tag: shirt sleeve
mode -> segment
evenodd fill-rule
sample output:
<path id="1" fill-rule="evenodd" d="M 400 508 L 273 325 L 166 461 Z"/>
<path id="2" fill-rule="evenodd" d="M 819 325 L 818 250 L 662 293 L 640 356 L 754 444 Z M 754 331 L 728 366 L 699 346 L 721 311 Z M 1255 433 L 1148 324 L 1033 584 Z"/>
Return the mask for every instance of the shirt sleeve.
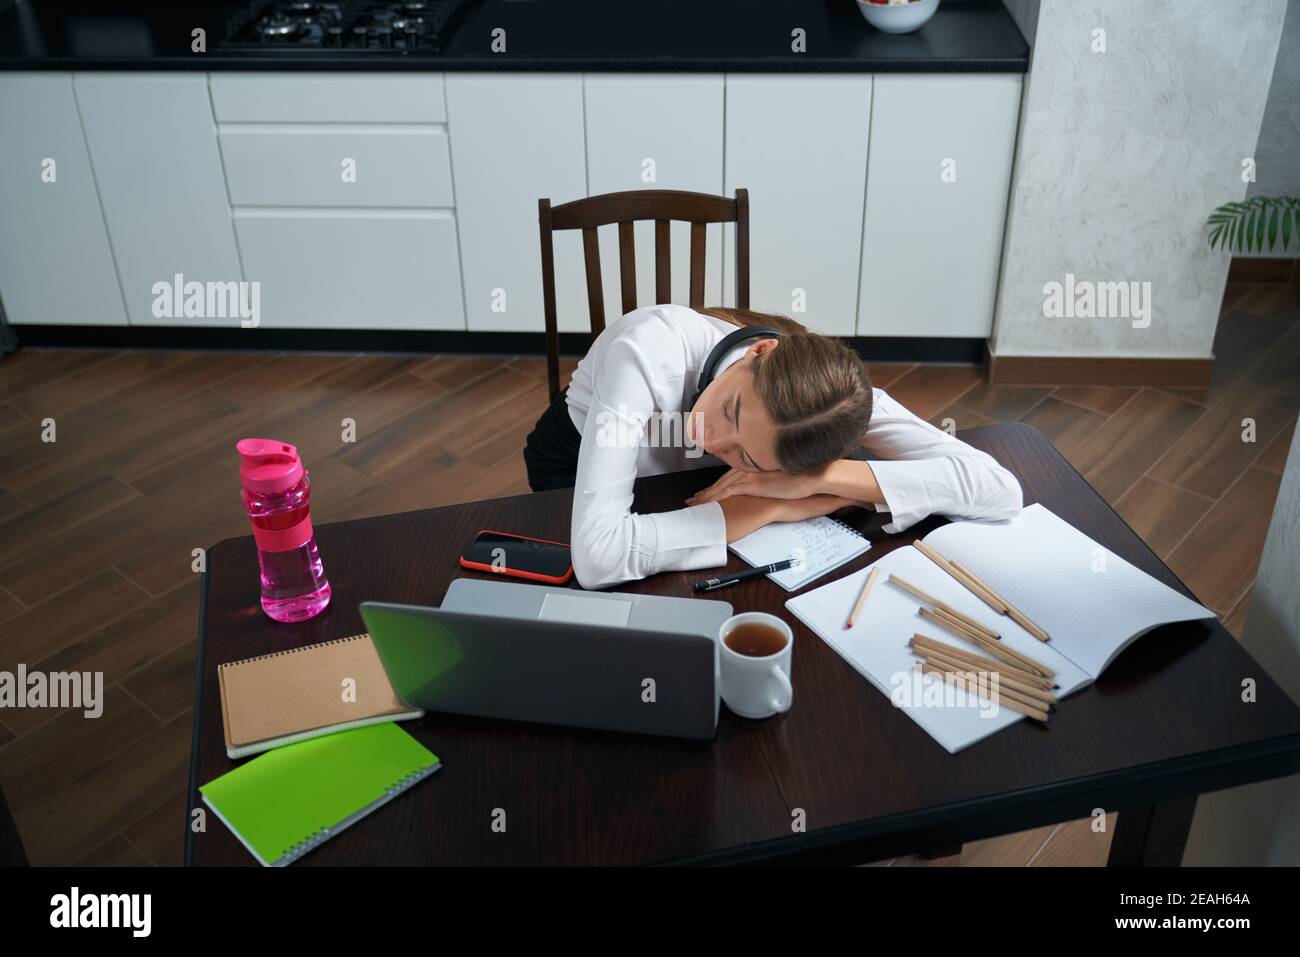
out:
<path id="1" fill-rule="evenodd" d="M 919 418 L 882 390 L 875 389 L 871 422 L 860 443 L 865 450 L 884 459 L 869 462 L 885 501 L 877 505 L 891 513 L 891 522 L 883 526 L 885 533 L 899 533 L 933 513 L 961 519 L 998 520 L 1013 518 L 1022 510 L 1022 490 L 1017 478 L 988 455 Z"/>
<path id="2" fill-rule="evenodd" d="M 655 371 L 632 336 L 623 336 L 610 343 L 593 377 L 592 396 L 579 451 L 572 508 L 571 545 L 575 576 L 582 588 L 597 588 L 646 577 L 658 572 L 719 566 L 726 563 L 726 526 L 721 506 L 714 502 L 662 513 L 636 514 L 631 511 L 639 447 L 656 404 L 651 383 Z"/>

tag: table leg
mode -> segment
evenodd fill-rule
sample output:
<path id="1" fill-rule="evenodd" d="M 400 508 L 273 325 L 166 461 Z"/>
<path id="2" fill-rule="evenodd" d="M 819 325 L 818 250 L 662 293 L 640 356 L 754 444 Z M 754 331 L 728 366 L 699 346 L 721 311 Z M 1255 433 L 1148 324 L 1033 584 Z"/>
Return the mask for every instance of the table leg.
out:
<path id="1" fill-rule="evenodd" d="M 963 845 L 959 844 L 931 848 L 921 853 L 921 857 L 926 860 L 936 860 L 954 856 L 961 856 Z"/>
<path id="2" fill-rule="evenodd" d="M 1196 805 L 1196 796 L 1135 808 L 1118 812 L 1107 865 L 1113 867 L 1159 866 L 1180 866 Z"/>

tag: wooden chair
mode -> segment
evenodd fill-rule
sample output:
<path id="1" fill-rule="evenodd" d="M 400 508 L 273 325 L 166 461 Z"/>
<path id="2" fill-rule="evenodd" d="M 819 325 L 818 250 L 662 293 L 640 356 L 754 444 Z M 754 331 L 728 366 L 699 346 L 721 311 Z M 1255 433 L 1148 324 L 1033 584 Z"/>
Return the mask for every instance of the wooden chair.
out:
<path id="1" fill-rule="evenodd" d="M 655 220 L 655 303 L 671 303 L 670 221 L 690 221 L 690 258 L 689 307 L 704 307 L 706 223 L 736 223 L 736 260 L 737 308 L 749 309 L 749 233 L 747 189 L 737 189 L 735 199 L 696 192 L 667 190 L 636 190 L 598 195 L 552 207 L 549 198 L 539 199 L 539 217 L 549 392 L 552 400 L 559 394 L 559 344 L 552 233 L 557 230 L 582 229 L 590 326 L 593 339 L 605 328 L 604 304 L 597 227 L 618 223 L 621 296 L 623 314 L 637 309 L 634 221 Z"/>

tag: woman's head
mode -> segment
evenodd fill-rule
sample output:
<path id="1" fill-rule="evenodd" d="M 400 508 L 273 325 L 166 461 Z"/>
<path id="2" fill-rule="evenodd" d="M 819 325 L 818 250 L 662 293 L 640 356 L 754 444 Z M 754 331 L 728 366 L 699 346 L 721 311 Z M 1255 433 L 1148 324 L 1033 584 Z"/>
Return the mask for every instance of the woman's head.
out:
<path id="1" fill-rule="evenodd" d="M 867 428 L 872 412 L 872 387 L 858 354 L 835 339 L 817 335 L 790 319 L 743 310 L 709 309 L 704 312 L 738 325 L 766 325 L 781 331 L 783 337 L 754 340 L 743 357 L 717 376 L 700 397 L 691 417 L 691 439 L 733 467 L 753 471 L 779 470 L 791 475 L 813 472 L 850 453 Z"/>

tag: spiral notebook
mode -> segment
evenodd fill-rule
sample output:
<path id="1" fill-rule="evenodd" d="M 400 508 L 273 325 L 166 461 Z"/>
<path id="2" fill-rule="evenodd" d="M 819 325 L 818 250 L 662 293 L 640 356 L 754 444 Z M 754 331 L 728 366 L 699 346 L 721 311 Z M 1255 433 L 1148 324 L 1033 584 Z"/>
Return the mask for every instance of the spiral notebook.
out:
<path id="1" fill-rule="evenodd" d="M 362 634 L 218 665 L 218 674 L 225 742 L 228 756 L 235 759 L 332 732 L 374 724 L 422 717 L 423 711 L 407 705 L 395 694 L 369 634 Z"/>
<path id="2" fill-rule="evenodd" d="M 441 767 L 437 757 L 394 723 L 388 722 L 335 733 L 271 750 L 200 787 L 201 799 L 264 866 L 285 866 L 384 805 Z"/>
<path id="3" fill-rule="evenodd" d="M 801 558 L 800 564 L 768 575 L 770 579 L 788 591 L 795 591 L 866 552 L 870 547 L 870 541 L 855 529 L 828 516 L 823 516 L 796 522 L 771 523 L 731 544 L 730 549 L 743 560 L 756 567 L 785 560 L 793 556 Z"/>

